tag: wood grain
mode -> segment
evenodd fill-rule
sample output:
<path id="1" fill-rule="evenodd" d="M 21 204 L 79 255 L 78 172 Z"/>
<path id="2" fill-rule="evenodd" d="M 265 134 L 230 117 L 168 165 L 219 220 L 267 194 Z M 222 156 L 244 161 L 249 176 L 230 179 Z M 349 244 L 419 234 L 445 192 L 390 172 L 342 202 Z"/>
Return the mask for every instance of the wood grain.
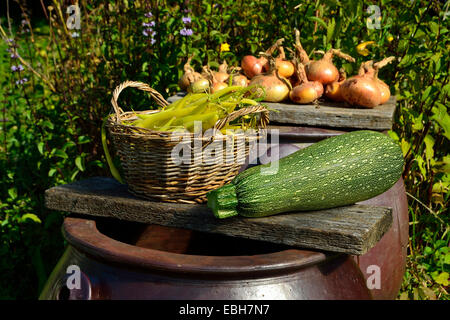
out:
<path id="1" fill-rule="evenodd" d="M 67 212 L 97 216 L 110 217 L 124 220 L 175 227 L 259 240 L 299 247 L 359 255 L 364 254 L 377 243 L 392 224 L 392 208 L 363 205 L 355 205 L 319 211 L 283 214 L 261 218 L 249 218 L 237 217 L 221 220 L 215 218 L 210 210 L 204 205 L 178 204 L 172 203 L 154 202 L 137 198 L 129 193 L 126 186 L 121 184 L 110 178 L 96 177 L 66 185 L 57 186 L 47 190 L 45 194 L 45 201 L 47 208 Z"/>
<path id="2" fill-rule="evenodd" d="M 319 100 L 318 104 L 299 105 L 287 102 L 279 103 L 274 103 L 264 102 L 271 111 L 269 115 L 270 123 L 290 124 L 338 128 L 366 129 L 377 130 L 377 131 L 390 130 L 392 127 L 396 105 L 396 99 L 392 95 L 388 102 L 372 109 L 360 108 L 352 107 L 345 103 L 339 102 L 332 102 L 324 100 Z M 180 92 L 176 95 L 169 98 L 168 101 L 173 102 L 183 97 L 185 93 Z"/>

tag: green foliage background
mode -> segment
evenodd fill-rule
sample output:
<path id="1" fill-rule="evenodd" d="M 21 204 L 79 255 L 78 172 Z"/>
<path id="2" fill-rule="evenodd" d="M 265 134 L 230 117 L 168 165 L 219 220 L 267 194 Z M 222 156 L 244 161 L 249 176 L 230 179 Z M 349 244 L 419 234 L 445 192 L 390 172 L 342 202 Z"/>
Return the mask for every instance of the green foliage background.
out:
<path id="1" fill-rule="evenodd" d="M 45 189 L 58 184 L 68 183 L 88 176 L 109 174 L 100 143 L 101 119 L 111 110 L 110 97 L 114 87 L 124 80 L 144 81 L 167 97 L 177 91 L 177 83 L 188 55 L 195 54 L 193 64 L 198 69 L 208 62 L 214 69 L 223 58 L 231 65 L 238 65 L 242 56 L 266 49 L 278 38 L 284 37 L 286 45 L 293 45 L 294 28 L 300 29 L 302 44 L 308 52 L 338 48 L 358 59 L 356 63 L 336 64 L 345 68 L 348 74 L 354 74 L 362 61 L 394 56 L 398 60 L 381 70 L 380 77 L 389 84 L 398 101 L 395 125 L 389 135 L 401 145 L 405 158 L 405 184 L 408 192 L 411 225 L 408 264 L 400 299 L 448 299 L 448 284 L 450 260 L 448 208 L 450 173 L 449 58 L 449 2 L 439 1 L 319 1 L 244 1 L 240 0 L 192 1 L 145 1 L 141 0 L 77 1 L 81 10 L 81 29 L 68 30 L 66 8 L 76 1 L 52 0 L 50 7 L 31 13 L 25 1 L 15 0 L 23 13 L 22 18 L 1 17 L 2 39 L 0 43 L 0 119 L 8 119 L 0 124 L 0 299 L 33 299 L 37 297 L 50 272 L 60 257 L 65 245 L 60 233 L 63 214 L 45 209 L 43 196 Z M 121 96 L 122 108 L 145 109 L 154 107 L 147 95 L 127 89 Z M 155 21 L 155 44 L 143 34 L 143 22 Z M 369 5 L 377 5 L 380 9 L 379 28 L 367 28 L 375 12 L 367 10 Z M 8 38 L 13 39 L 22 60 L 10 59 Z M 365 41 L 374 41 L 365 55 L 357 50 L 357 45 Z M 181 36 L 180 31 L 184 26 L 194 29 L 191 37 Z M 19 63 L 26 67 L 22 72 L 12 72 L 10 68 Z M 189 26 L 182 23 L 184 15 L 193 18 Z M 222 43 L 229 43 L 230 51 L 220 52 Z M 24 76 L 30 81 L 22 85 L 15 83 Z M 153 12 L 151 19 L 144 16 L 145 12 Z M 74 31 L 80 36 L 72 37 Z"/>

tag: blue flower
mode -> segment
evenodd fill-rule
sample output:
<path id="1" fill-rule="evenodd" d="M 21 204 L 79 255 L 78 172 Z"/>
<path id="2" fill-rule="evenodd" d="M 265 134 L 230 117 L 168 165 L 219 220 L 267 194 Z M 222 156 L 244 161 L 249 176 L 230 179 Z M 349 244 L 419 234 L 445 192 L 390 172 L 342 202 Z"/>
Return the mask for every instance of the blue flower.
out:
<path id="1" fill-rule="evenodd" d="M 11 68 L 12 71 L 14 72 L 19 71 L 23 71 L 24 69 L 24 67 L 23 66 L 19 64 L 18 66 L 13 65 Z"/>
<path id="2" fill-rule="evenodd" d="M 155 23 L 156 22 L 152 21 L 147 23 L 145 22 L 141 24 L 145 27 L 154 27 L 155 25 Z"/>
<path id="3" fill-rule="evenodd" d="M 183 36 L 192 36 L 193 34 L 193 30 L 189 28 L 188 29 L 184 28 L 180 30 L 180 34 Z"/>
<path id="4" fill-rule="evenodd" d="M 27 81 L 28 83 L 28 79 L 26 78 L 22 78 L 24 79 L 17 80 L 16 83 L 17 85 L 26 83 Z"/>
<path id="5" fill-rule="evenodd" d="M 191 18 L 189 17 L 182 17 L 182 22 L 185 24 L 191 23 Z"/>
<path id="6" fill-rule="evenodd" d="M 144 29 L 143 31 L 143 35 L 147 37 L 149 36 L 154 37 L 156 35 L 156 31 L 152 30 L 154 29 L 149 28 L 148 29 Z"/>

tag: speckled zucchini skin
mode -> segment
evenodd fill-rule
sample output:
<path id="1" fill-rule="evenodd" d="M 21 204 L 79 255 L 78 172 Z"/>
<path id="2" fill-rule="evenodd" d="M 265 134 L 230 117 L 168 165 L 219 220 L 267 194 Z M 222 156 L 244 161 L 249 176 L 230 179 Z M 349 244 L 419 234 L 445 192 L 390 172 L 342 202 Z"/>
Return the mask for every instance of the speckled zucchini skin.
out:
<path id="1" fill-rule="evenodd" d="M 351 204 L 371 198 L 384 192 L 391 188 L 401 176 L 403 168 L 403 157 L 400 147 L 393 142 L 389 137 L 379 132 L 362 130 L 344 134 L 321 141 L 279 160 L 278 172 L 272 175 L 261 175 L 261 168 L 270 166 L 270 164 L 251 168 L 241 173 L 232 181 L 237 199 L 236 211 L 241 215 L 249 217 L 262 217 L 283 212 L 326 209 Z"/>

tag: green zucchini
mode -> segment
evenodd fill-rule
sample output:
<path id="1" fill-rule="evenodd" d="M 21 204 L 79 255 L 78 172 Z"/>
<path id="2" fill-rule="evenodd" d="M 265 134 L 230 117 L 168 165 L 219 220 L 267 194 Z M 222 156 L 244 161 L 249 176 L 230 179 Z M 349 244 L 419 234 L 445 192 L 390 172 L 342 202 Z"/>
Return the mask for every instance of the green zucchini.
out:
<path id="1" fill-rule="evenodd" d="M 378 132 L 366 130 L 362 130 L 344 134 L 323 140 L 296 152 L 275 162 L 253 167 L 237 175 L 230 183 L 207 194 L 208 206 L 219 219 L 239 215 L 247 217 L 262 217 L 285 212 L 318 210 L 348 205 L 374 197 L 390 189 L 400 179 L 403 169 L 403 156 L 400 147 L 387 136 Z M 271 166 L 278 165 L 278 170 L 270 176 L 267 169 Z"/>

